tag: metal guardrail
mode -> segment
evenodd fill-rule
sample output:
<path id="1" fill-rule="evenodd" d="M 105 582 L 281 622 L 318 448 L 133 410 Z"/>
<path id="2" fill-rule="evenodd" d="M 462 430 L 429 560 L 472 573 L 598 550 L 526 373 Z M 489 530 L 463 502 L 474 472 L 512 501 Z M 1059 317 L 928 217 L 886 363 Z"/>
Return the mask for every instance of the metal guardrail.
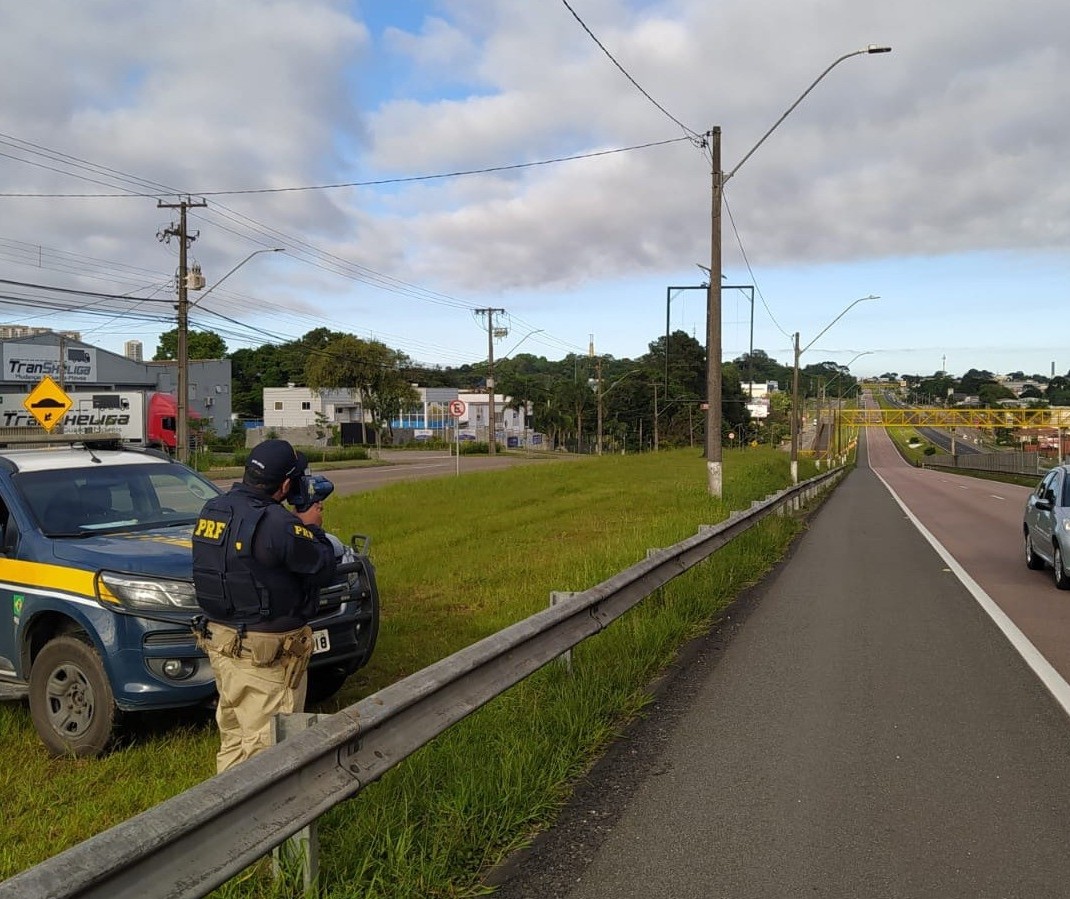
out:
<path id="1" fill-rule="evenodd" d="M 668 548 L 651 552 L 646 559 L 602 582 L 474 644 L 334 714 L 242 763 L 1 883 L 0 899 L 128 899 L 201 897 L 233 877 L 341 801 L 350 798 L 442 732 L 586 638 L 598 633 L 651 593 L 699 563 L 769 515 L 796 510 L 833 484 L 846 471 L 835 469 L 769 497 Z"/>

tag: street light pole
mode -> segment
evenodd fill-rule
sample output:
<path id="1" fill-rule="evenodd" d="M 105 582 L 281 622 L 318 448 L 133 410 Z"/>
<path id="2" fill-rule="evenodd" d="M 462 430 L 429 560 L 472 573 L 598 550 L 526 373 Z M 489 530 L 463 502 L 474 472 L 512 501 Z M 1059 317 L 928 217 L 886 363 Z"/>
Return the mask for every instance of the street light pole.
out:
<path id="1" fill-rule="evenodd" d="M 881 298 L 878 296 L 870 295 L 855 300 L 846 307 L 803 348 L 799 349 L 799 332 L 794 333 L 793 398 L 792 402 L 791 437 L 791 461 L 790 466 L 793 485 L 798 483 L 799 379 L 799 361 L 802 354 L 807 350 L 852 308 L 862 302 Z"/>
<path id="2" fill-rule="evenodd" d="M 670 305 L 673 298 L 673 291 L 700 290 L 704 290 L 708 291 L 708 284 L 693 286 L 675 286 L 671 285 L 666 288 L 666 324 L 664 354 L 664 365 L 665 371 L 664 384 L 667 398 L 669 386 L 669 353 L 670 331 Z"/>
<path id="3" fill-rule="evenodd" d="M 753 354 L 754 348 L 753 344 L 754 322 L 754 286 L 739 284 L 722 284 L 722 291 L 736 289 L 748 292 L 750 307 L 750 318 L 748 364 L 748 383 L 753 383 Z M 695 265 L 708 275 L 712 275 L 710 269 L 700 264 Z M 666 337 L 668 340 L 668 297 L 667 300 L 667 318 Z M 752 393 L 748 390 L 748 399 L 752 398 Z M 668 368 L 666 347 L 666 372 Z M 669 378 L 666 373 L 666 384 Z M 674 288 L 678 289 L 690 289 L 688 288 Z"/>
<path id="4" fill-rule="evenodd" d="M 832 69 L 847 59 L 858 55 L 888 53 L 892 47 L 869 45 L 868 47 L 845 54 L 831 63 L 793 103 L 730 172 L 726 174 L 721 171 L 721 131 L 719 126 L 712 127 L 708 135 L 712 173 L 711 253 L 707 319 L 707 396 L 708 402 L 706 448 L 709 488 L 710 495 L 720 498 L 722 493 L 721 429 L 722 425 L 721 394 L 721 212 L 724 186 L 785 119 Z"/>
<path id="5" fill-rule="evenodd" d="M 189 457 L 189 369 L 188 346 L 188 310 L 201 302 L 217 287 L 255 256 L 267 252 L 282 252 L 284 248 L 266 248 L 252 252 L 217 281 L 192 303 L 187 302 L 185 279 L 181 279 L 179 287 L 178 328 L 176 353 L 178 370 L 176 432 L 176 456 L 179 462 L 186 463 Z M 185 250 L 180 246 L 180 269 L 185 272 Z"/>

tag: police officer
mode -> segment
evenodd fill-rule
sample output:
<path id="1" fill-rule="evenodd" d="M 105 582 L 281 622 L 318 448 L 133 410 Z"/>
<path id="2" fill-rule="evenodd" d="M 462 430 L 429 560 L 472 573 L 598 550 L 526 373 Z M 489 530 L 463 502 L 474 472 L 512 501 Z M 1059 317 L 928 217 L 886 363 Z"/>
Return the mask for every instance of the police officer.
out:
<path id="1" fill-rule="evenodd" d="M 283 507 L 282 499 L 299 493 L 308 461 L 286 441 L 274 439 L 259 443 L 250 453 L 241 483 L 234 483 L 229 492 L 207 502 L 193 533 L 194 579 L 198 602 L 207 620 L 198 630 L 198 642 L 212 664 L 219 698 L 216 713 L 221 739 L 216 771 L 222 772 L 271 744 L 271 719 L 277 713 L 303 712 L 307 683 L 307 668 L 312 649 L 312 631 L 307 622 L 315 616 L 319 588 L 333 581 L 336 565 L 334 550 L 322 528 L 322 503 L 316 503 L 300 514 Z"/>

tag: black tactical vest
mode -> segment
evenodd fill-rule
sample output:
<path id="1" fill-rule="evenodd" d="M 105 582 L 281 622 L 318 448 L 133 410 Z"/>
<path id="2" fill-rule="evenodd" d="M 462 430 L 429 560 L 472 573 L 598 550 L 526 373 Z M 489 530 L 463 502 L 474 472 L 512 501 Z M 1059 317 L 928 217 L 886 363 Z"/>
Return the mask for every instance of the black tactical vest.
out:
<path id="1" fill-rule="evenodd" d="M 270 597 L 266 586 L 255 577 L 252 549 L 252 537 L 270 502 L 246 493 L 228 493 L 209 501 L 202 510 L 193 532 L 193 575 L 198 605 L 211 620 L 232 623 L 251 623 L 272 617 Z"/>

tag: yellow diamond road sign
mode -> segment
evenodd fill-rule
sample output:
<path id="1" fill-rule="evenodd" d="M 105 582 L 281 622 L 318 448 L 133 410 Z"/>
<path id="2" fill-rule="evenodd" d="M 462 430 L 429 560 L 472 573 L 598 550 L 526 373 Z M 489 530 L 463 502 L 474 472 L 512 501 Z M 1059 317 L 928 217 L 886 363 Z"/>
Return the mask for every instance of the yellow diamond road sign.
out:
<path id="1" fill-rule="evenodd" d="M 51 377 L 45 376 L 24 400 L 23 405 L 44 429 L 50 433 L 61 420 L 74 403 L 67 394 Z"/>

